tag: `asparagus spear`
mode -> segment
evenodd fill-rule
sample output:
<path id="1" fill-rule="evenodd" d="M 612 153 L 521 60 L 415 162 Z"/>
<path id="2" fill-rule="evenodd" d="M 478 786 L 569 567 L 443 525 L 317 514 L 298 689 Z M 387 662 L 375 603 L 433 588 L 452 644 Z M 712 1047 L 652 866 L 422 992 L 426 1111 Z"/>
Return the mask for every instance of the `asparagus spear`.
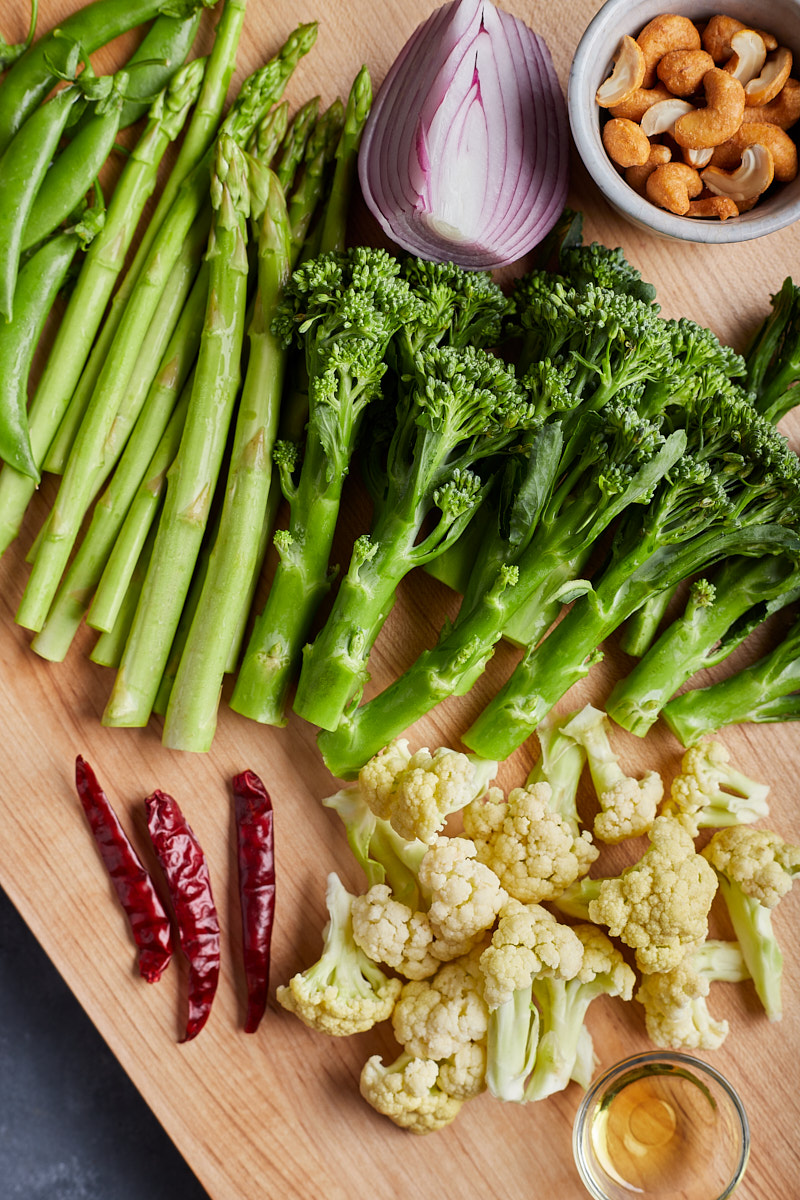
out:
<path id="1" fill-rule="evenodd" d="M 155 523 L 166 486 L 167 473 L 178 451 L 183 430 L 194 378 L 193 372 L 187 381 L 127 510 L 107 559 L 87 616 L 87 623 L 98 631 L 109 632 L 114 628 L 145 541 Z"/>
<path id="2" fill-rule="evenodd" d="M 211 188 L 214 217 L 209 248 L 209 296 L 192 394 L 179 451 L 169 473 L 166 497 L 150 565 L 126 647 L 103 718 L 105 725 L 141 726 L 147 723 L 190 583 L 207 522 L 239 381 L 247 287 L 247 228 L 254 188 L 261 182 L 253 171 L 253 159 L 247 159 L 232 137 L 224 133 L 219 139 Z"/>
<path id="3" fill-rule="evenodd" d="M 272 320 L 290 269 L 290 230 L 284 194 L 276 176 L 270 172 L 269 194 L 262 222 L 258 248 L 258 291 L 249 336 L 250 354 L 233 444 L 232 460 L 217 538 L 211 553 L 205 583 L 180 661 L 167 712 L 163 736 L 164 744 L 173 748 L 207 751 L 213 738 L 220 690 L 231 644 L 239 626 L 242 601 L 250 594 L 250 584 L 257 565 L 260 529 L 264 520 L 271 475 L 272 447 L 275 439 L 285 360 L 285 348 L 271 331 Z"/>
<path id="4" fill-rule="evenodd" d="M 74 287 L 29 410 L 29 423 L 32 451 L 37 468 L 42 468 L 47 450 L 77 382 L 147 200 L 155 187 L 158 167 L 168 145 L 180 133 L 203 76 L 204 61 L 198 59 L 179 72 L 151 108 L 148 124 L 122 171 L 107 211 L 105 226 L 91 246 Z M 34 481 L 14 470 L 4 469 L 0 475 L 0 554 L 18 534 L 21 522 L 34 491 Z"/>
<path id="5" fill-rule="evenodd" d="M 140 277 L 136 282 L 95 387 L 80 434 L 70 454 L 49 527 L 41 541 L 17 616 L 18 623 L 36 631 L 42 628 L 91 497 L 99 465 L 97 457 L 103 447 L 140 354 L 143 341 L 173 267 L 193 227 L 198 223 L 207 205 L 208 179 L 212 158 L 209 153 L 182 183 L 175 202 L 156 235 Z M 224 121 L 221 136 L 238 146 L 245 145 L 263 112 L 279 98 L 300 56 L 310 48 L 316 35 L 316 25 L 299 26 L 276 57 L 243 84 L 238 97 Z"/>
<path id="6" fill-rule="evenodd" d="M 161 366 L 150 388 L 139 419 L 107 488 L 95 504 L 89 526 L 76 554 L 65 574 L 42 629 L 32 641 L 33 651 L 52 661 L 63 660 L 89 604 L 133 499 L 145 476 L 151 481 L 159 477 L 159 469 L 165 472 L 171 461 L 171 457 L 159 468 L 152 465 L 153 456 L 161 441 L 193 365 L 198 349 L 208 287 L 207 270 L 204 264 L 199 273 L 161 360 Z M 128 580 L 116 583 L 124 595 Z"/>
<path id="7" fill-rule="evenodd" d="M 220 122 L 233 71 L 245 14 L 246 0 L 225 0 L 215 37 L 194 111 L 177 157 L 152 215 L 144 229 L 134 259 L 114 297 L 112 305 L 82 377 L 68 408 L 62 415 L 61 425 L 49 449 L 44 465 L 47 471 L 60 473 L 64 470 L 71 445 L 95 386 L 127 303 L 146 262 L 155 236 L 176 200 L 180 186 L 208 152 Z"/>

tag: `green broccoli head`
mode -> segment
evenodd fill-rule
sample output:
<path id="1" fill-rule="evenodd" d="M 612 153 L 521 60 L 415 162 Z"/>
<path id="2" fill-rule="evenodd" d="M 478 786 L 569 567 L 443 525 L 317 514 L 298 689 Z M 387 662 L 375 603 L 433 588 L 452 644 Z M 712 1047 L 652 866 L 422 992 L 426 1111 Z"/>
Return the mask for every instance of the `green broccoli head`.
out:
<path id="1" fill-rule="evenodd" d="M 581 288 L 590 283 L 633 298 L 655 307 L 656 290 L 653 285 L 644 281 L 640 273 L 626 258 L 621 247 L 612 249 L 596 242 L 590 244 L 563 246 L 559 256 L 560 270 L 574 288 Z"/>
<path id="2" fill-rule="evenodd" d="M 450 262 L 437 263 L 414 257 L 404 260 L 401 273 L 422 305 L 418 321 L 409 331 L 411 345 L 418 349 L 423 345 L 443 343 L 461 347 L 468 345 L 483 347 L 494 345 L 501 336 L 503 321 L 511 303 L 488 273 L 463 269 Z"/>

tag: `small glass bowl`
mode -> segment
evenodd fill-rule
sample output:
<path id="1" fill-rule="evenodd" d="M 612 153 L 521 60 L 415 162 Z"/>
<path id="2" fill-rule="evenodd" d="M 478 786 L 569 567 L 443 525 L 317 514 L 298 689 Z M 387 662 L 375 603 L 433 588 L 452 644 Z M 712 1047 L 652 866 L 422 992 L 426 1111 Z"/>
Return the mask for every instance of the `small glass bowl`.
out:
<path id="1" fill-rule="evenodd" d="M 749 1127 L 743 1104 L 731 1084 L 714 1068 L 698 1058 L 680 1052 L 647 1052 L 625 1059 L 605 1071 L 588 1090 L 577 1113 L 573 1130 L 573 1152 L 580 1177 L 590 1195 L 597 1200 L 676 1200 L 726 1200 L 744 1175 L 749 1153 Z"/>

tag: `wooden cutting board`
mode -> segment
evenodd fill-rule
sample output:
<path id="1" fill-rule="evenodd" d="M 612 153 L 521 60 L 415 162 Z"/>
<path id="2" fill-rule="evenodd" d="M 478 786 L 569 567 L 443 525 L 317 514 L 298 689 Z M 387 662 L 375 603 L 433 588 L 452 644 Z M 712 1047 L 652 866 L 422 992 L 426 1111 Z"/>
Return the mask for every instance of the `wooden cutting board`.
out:
<path id="1" fill-rule="evenodd" d="M 453 1200 L 526 1200 L 535 1195 L 583 1196 L 571 1154 L 571 1123 L 581 1095 L 577 1085 L 538 1105 L 503 1105 L 486 1095 L 466 1105 L 451 1128 L 423 1139 L 403 1132 L 371 1110 L 357 1094 L 360 1067 L 372 1052 L 391 1060 L 397 1051 L 388 1028 L 341 1041 L 314 1034 L 272 1002 L 257 1036 L 242 1033 L 244 995 L 239 960 L 230 779 L 246 767 L 260 774 L 274 796 L 278 844 L 278 917 L 274 943 L 273 987 L 315 960 L 320 952 L 326 874 L 336 869 L 351 889 L 363 886 L 336 819 L 318 801 L 335 788 L 317 753 L 312 730 L 295 719 L 283 730 L 265 729 L 222 708 L 217 738 L 209 755 L 182 754 L 161 748 L 158 723 L 139 731 L 102 729 L 100 722 L 112 675 L 88 662 L 91 637 L 84 629 L 64 664 L 38 660 L 13 618 L 28 574 L 23 559 L 54 491 L 46 484 L 30 509 L 22 536 L 0 561 L 0 667 L 5 695 L 0 818 L 0 882 L 214 1200 L 247 1200 L 268 1195 L 357 1200 L 446 1196 Z M 78 752 L 90 760 L 146 858 L 143 797 L 157 786 L 177 796 L 208 854 L 224 932 L 222 981 L 209 1024 L 195 1042 L 181 1046 L 186 976 L 179 963 L 154 987 L 136 976 L 132 944 L 73 791 L 73 763 Z M 749 985 L 715 985 L 712 1010 L 732 1024 L 725 1046 L 709 1057 L 742 1092 L 752 1126 L 752 1157 L 741 1200 L 799 1196 L 797 1059 L 800 1053 L 800 896 L 785 899 L 774 920 L 786 953 L 783 1025 L 767 1023 Z M 661 242 L 624 223 L 602 202 L 578 162 L 574 164 L 571 202 L 586 213 L 586 237 L 621 246 L 647 279 L 655 282 L 665 316 L 688 315 L 739 347 L 761 318 L 788 271 L 800 275 L 800 228 L 789 229 L 756 243 L 710 248 Z M 408 35 L 430 9 L 424 0 L 251 0 L 236 79 L 270 56 L 297 21 L 320 20 L 319 42 L 291 83 L 293 104 L 318 92 L 325 103 L 344 92 L 364 61 L 378 84 Z M 772 826 L 799 841 L 797 726 L 729 729 L 723 738 L 741 769 L 772 785 Z M 423 575 L 408 581 L 375 650 L 372 688 L 380 688 L 432 640 L 454 597 Z M 599 6 L 595 0 L 517 0 L 508 6 L 546 37 L 563 83 L 581 30 Z M 410 731 L 411 746 L 451 744 L 508 672 L 515 654 L 504 646 L 472 696 L 446 704 Z M 601 1067 L 648 1046 L 639 1005 L 599 1000 L 588 1018 Z M 669 779 L 679 766 L 680 746 L 659 727 L 644 742 L 619 734 L 617 744 L 630 771 L 654 766 Z M 626 661 L 612 642 L 605 661 L 561 706 L 601 703 Z M 501 769 L 505 786 L 521 783 L 536 753 L 535 739 Z M 28 5 L 14 0 L 3 11 L 4 34 L 14 39 L 24 34 Z M 42 4 L 41 29 L 66 16 L 74 0 L 51 0 Z M 345 535 L 355 533 L 366 509 L 355 483 Z M 374 238 L 376 230 L 357 205 L 357 236 Z M 798 423 L 786 427 L 798 446 Z"/>

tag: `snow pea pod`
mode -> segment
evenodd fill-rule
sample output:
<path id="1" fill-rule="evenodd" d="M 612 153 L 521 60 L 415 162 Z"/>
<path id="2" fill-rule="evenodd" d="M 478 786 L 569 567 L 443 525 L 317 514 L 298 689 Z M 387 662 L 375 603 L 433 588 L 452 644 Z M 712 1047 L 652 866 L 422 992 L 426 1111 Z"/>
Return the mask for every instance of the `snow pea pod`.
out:
<path id="1" fill-rule="evenodd" d="M 95 0 L 66 19 L 58 28 L 37 39 L 9 70 L 0 88 L 0 154 L 4 152 L 27 118 L 48 93 L 58 77 L 60 50 L 66 58 L 72 45 L 78 42 L 84 55 L 88 55 L 135 27 L 151 20 L 166 7 L 165 0 L 138 0 L 137 4 L 128 0 Z"/>
<path id="2" fill-rule="evenodd" d="M 63 89 L 31 115 L 13 139 L 0 159 L 0 315 L 10 321 L 13 311 L 13 301 L 24 229 L 37 193 L 55 152 L 72 107 L 82 94 L 79 87 L 72 85 Z"/>
<path id="3" fill-rule="evenodd" d="M 180 18 L 162 15 L 156 19 L 142 42 L 125 67 L 130 75 L 120 120 L 120 129 L 125 129 L 146 114 L 156 95 L 164 89 L 187 58 L 194 42 L 202 15 L 202 8 L 190 16 Z"/>
<path id="4" fill-rule="evenodd" d="M 23 252 L 32 247 L 55 230 L 75 210 L 94 183 L 111 152 L 120 126 L 124 92 L 128 78 L 126 70 L 115 75 L 112 91 L 106 99 L 90 110 L 92 117 L 81 131 L 57 156 L 47 171 L 32 206 L 22 235 L 21 248 Z"/>
<path id="5" fill-rule="evenodd" d="M 0 325 L 0 458 L 12 467 L 38 481 L 39 473 L 31 448 L 27 420 L 27 388 L 32 359 L 48 315 L 63 284 L 78 247 L 85 246 L 102 225 L 102 213 L 95 208 L 85 214 L 81 223 L 45 242 L 25 263 L 18 276 L 14 320 Z"/>

